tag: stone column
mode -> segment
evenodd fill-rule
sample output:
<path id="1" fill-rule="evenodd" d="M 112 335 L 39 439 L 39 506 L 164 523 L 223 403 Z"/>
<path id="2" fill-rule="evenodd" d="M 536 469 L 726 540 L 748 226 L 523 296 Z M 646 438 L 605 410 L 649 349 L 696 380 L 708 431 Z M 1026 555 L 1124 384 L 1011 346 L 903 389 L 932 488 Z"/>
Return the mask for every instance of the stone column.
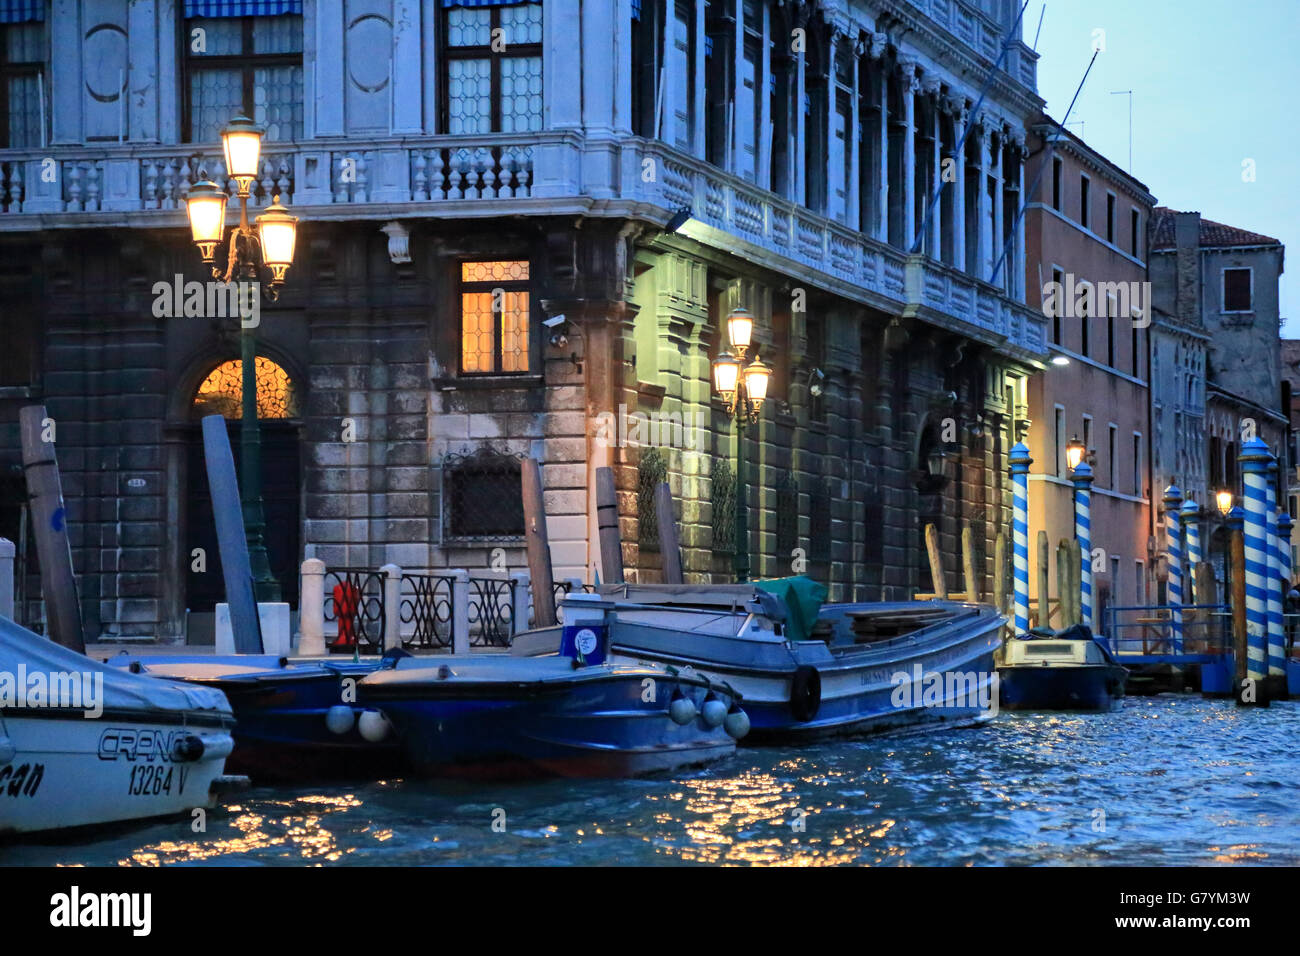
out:
<path id="1" fill-rule="evenodd" d="M 989 200 L 987 188 L 988 174 L 988 153 L 990 132 L 981 120 L 977 120 L 978 125 L 972 129 L 971 136 L 977 144 L 980 158 L 979 179 L 975 201 L 975 212 L 977 221 L 974 278 L 987 279 L 989 272 Z"/>
<path id="2" fill-rule="evenodd" d="M 964 143 L 961 142 L 968 116 L 964 96 L 950 97 L 948 104 L 954 120 L 954 185 L 953 221 L 950 227 L 953 231 L 953 265 L 962 272 L 966 272 L 966 157 Z"/>
<path id="3" fill-rule="evenodd" d="M 900 56 L 897 66 L 902 86 L 903 102 L 903 122 L 905 129 L 902 145 L 903 155 L 902 183 L 903 195 L 902 219 L 904 248 L 910 248 L 916 237 L 917 222 L 915 217 L 916 161 L 915 136 L 916 132 L 915 113 L 915 97 L 920 88 L 915 59 Z"/>
<path id="4" fill-rule="evenodd" d="M 922 82 L 932 114 L 931 176 L 927 184 L 923 215 L 928 217 L 928 252 L 935 260 L 942 260 L 942 195 L 939 190 L 942 184 L 942 118 L 940 98 L 940 83 L 938 77 L 928 74 Z"/>
<path id="5" fill-rule="evenodd" d="M 861 162 L 860 151 L 860 80 L 859 76 L 861 59 L 855 51 L 852 56 L 852 85 L 850 117 L 847 132 L 849 156 L 847 193 L 846 198 L 847 209 L 846 224 L 855 231 L 861 230 L 860 173 Z"/>
<path id="6" fill-rule="evenodd" d="M 874 225 L 876 238 L 884 242 L 888 242 L 889 232 L 889 84 L 890 78 L 888 69 L 883 60 L 888 47 L 887 36 L 881 32 L 872 35 L 870 52 L 880 83 L 879 166 L 877 221 Z"/>

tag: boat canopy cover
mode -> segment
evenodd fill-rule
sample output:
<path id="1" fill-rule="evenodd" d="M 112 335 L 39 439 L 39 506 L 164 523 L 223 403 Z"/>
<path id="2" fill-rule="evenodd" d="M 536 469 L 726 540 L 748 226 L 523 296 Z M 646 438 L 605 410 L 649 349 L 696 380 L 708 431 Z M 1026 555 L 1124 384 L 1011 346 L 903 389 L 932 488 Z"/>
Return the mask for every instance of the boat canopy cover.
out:
<path id="1" fill-rule="evenodd" d="M 788 640 L 801 641 L 810 640 L 821 606 L 828 596 L 826 587 L 813 579 L 802 575 L 756 582 L 757 587 L 781 598 L 789 611 L 785 623 L 785 635 Z"/>
<path id="2" fill-rule="evenodd" d="M 16 693 L 20 674 L 25 674 L 25 695 L 30 695 L 33 687 L 33 675 L 44 674 L 43 684 L 48 693 L 55 685 L 51 680 L 52 675 L 102 674 L 102 690 L 98 689 L 101 678 L 92 676 L 90 680 L 96 685 L 93 691 L 104 709 L 191 711 L 197 710 L 230 713 L 230 705 L 220 690 L 134 674 L 127 670 L 106 665 L 36 634 L 8 619 L 0 617 L 0 688 L 6 695 Z"/>

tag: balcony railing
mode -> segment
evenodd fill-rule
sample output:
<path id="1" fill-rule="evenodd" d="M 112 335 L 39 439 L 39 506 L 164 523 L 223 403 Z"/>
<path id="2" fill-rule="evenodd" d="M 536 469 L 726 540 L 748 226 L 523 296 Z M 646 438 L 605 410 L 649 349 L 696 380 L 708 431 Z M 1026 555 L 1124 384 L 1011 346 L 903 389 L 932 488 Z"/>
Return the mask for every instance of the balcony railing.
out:
<path id="1" fill-rule="evenodd" d="M 655 169 L 655 176 L 638 180 L 636 198 L 672 210 L 691 208 L 693 218 L 762 250 L 798 263 L 836 281 L 836 292 L 890 311 L 900 302 L 906 310 L 934 323 L 953 319 L 993 342 L 1002 340 L 1035 355 L 1044 355 L 1046 348 L 1046 320 L 1041 314 L 1007 297 L 1005 291 L 931 258 L 914 256 L 812 211 L 659 142 L 642 140 L 642 168 Z"/>

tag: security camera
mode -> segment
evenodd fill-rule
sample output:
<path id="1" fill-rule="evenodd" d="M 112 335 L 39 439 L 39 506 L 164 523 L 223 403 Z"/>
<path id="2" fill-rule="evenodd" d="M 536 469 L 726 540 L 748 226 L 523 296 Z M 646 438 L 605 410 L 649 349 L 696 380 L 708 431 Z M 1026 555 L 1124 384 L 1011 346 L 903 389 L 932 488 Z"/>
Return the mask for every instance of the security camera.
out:
<path id="1" fill-rule="evenodd" d="M 552 316 L 543 320 L 542 324 L 548 328 L 554 328 L 564 324 L 567 320 L 565 315 L 559 313 L 558 315 Z"/>
<path id="2" fill-rule="evenodd" d="M 812 397 L 819 397 L 823 394 L 825 375 L 823 371 L 819 368 L 813 368 L 809 374 L 809 391 Z"/>

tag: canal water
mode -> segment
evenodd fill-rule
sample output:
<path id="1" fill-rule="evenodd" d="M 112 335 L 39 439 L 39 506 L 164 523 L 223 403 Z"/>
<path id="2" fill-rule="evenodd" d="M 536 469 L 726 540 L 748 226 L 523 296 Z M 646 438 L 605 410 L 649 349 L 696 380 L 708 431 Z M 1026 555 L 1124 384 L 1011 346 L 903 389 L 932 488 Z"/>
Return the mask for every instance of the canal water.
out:
<path id="1" fill-rule="evenodd" d="M 1247 711 L 1190 696 L 1127 699 L 1121 712 L 1106 714 L 1005 714 L 979 728 L 778 748 L 746 748 L 711 768 L 625 781 L 547 781 L 512 785 L 405 781 L 292 788 L 253 788 L 207 816 L 206 833 L 195 833 L 189 820 L 131 828 L 88 842 L 0 847 L 0 864 L 447 865 L 680 864 L 869 865 L 1126 864 L 1300 864 L 1300 702 Z"/>

